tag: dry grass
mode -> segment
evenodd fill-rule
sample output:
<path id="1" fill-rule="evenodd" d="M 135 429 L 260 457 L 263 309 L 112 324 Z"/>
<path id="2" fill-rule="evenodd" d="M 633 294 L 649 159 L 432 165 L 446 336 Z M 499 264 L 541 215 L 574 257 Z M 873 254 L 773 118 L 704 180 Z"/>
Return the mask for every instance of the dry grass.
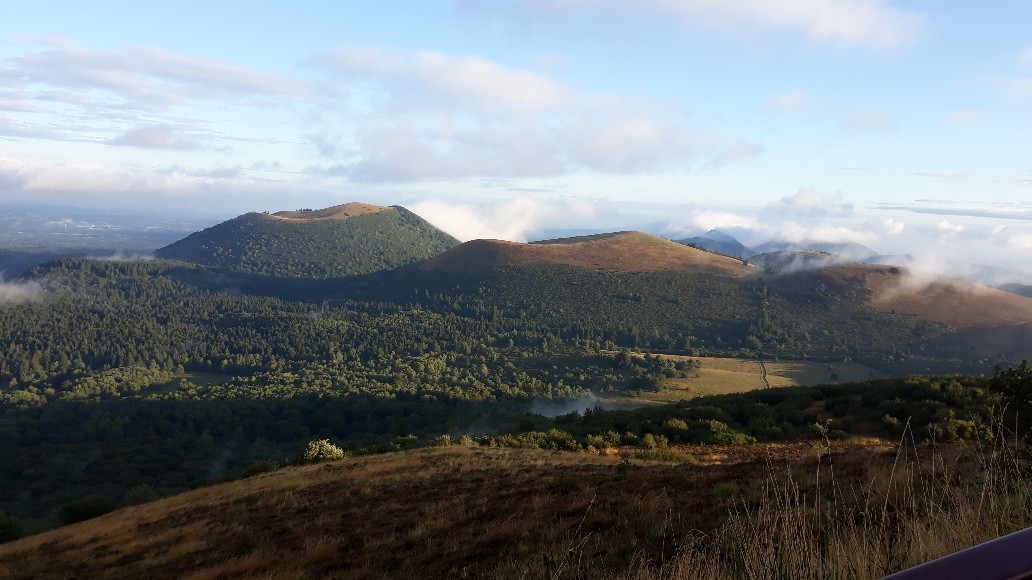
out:
<path id="1" fill-rule="evenodd" d="M 808 386 L 867 380 L 884 377 L 883 373 L 865 365 L 854 362 L 776 361 L 765 361 L 767 383 L 764 383 L 760 361 L 748 359 L 715 357 L 690 357 L 675 355 L 658 355 L 664 358 L 675 360 L 691 359 L 700 361 L 701 367 L 689 377 L 663 380 L 664 391 L 643 394 L 635 397 L 620 397 L 612 400 L 626 402 L 636 401 L 659 402 L 672 402 L 691 399 L 700 396 L 745 392 L 770 387 Z"/>
<path id="2" fill-rule="evenodd" d="M 640 232 L 623 232 L 605 236 L 591 236 L 579 241 L 575 238 L 561 242 L 527 244 L 495 240 L 474 240 L 458 246 L 427 262 L 423 268 L 451 271 L 464 271 L 507 266 L 547 265 L 563 265 L 594 269 L 605 269 L 617 271 L 690 270 L 733 276 L 745 276 L 754 273 L 739 260 L 690 247 Z"/>
<path id="3" fill-rule="evenodd" d="M 773 472 L 758 500 L 743 502 L 734 508 L 731 518 L 713 533 L 686 537 L 676 558 L 660 566 L 644 561 L 632 575 L 636 578 L 710 579 L 729 578 L 877 578 L 1002 536 L 1032 525 L 1032 488 L 1026 450 L 1017 451 L 1015 447 L 999 446 L 993 450 L 947 449 L 943 452 L 913 449 L 901 450 L 892 466 L 881 465 L 865 472 L 863 480 L 835 475 L 833 461 L 826 462 L 823 483 L 806 490 L 789 478 L 779 480 Z"/>
<path id="4" fill-rule="evenodd" d="M 890 441 L 816 442 L 811 441 L 743 446 L 683 446 L 676 449 L 699 460 L 693 465 L 634 460 L 629 457 L 503 449 L 450 447 L 359 458 L 286 469 L 118 511 L 96 519 L 0 546 L 0 577 L 214 578 L 399 577 L 559 578 L 678 577 L 869 577 L 999 535 L 1032 522 L 1022 462 L 1001 452 L 953 446 L 933 455 L 925 449 L 898 454 Z"/>

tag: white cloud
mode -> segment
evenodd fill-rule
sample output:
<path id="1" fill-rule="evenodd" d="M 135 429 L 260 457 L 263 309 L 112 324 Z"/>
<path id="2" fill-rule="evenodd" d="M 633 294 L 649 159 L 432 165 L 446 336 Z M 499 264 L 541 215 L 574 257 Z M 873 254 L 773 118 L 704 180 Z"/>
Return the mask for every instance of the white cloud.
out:
<path id="1" fill-rule="evenodd" d="M 805 188 L 799 190 L 796 194 L 784 197 L 767 205 L 765 209 L 781 214 L 790 214 L 804 216 L 820 216 L 833 215 L 846 216 L 852 214 L 854 205 L 844 200 L 840 192 L 828 192 Z"/>
<path id="2" fill-rule="evenodd" d="M 936 224 L 936 228 L 942 235 L 940 240 L 945 242 L 954 238 L 962 233 L 966 230 L 965 226 L 959 224 L 955 224 L 945 219 L 944 219 Z"/>
<path id="3" fill-rule="evenodd" d="M 142 195 L 159 195 L 175 198 L 207 196 L 217 193 L 224 199 L 229 196 L 256 197 L 269 193 L 272 188 L 267 184 L 250 179 L 195 175 L 179 169 L 156 171 L 116 168 L 100 164 L 84 163 L 50 163 L 28 162 L 12 157 L 0 157 L 0 189 L 5 195 L 23 199 L 27 196 L 42 195 L 54 195 L 68 199 L 80 199 L 101 196 L 108 198 L 115 196 L 137 198 Z"/>
<path id="4" fill-rule="evenodd" d="M 774 237 L 783 241 L 794 243 L 812 242 L 817 243 L 834 243 L 838 244 L 845 243 L 870 244 L 878 241 L 879 237 L 873 232 L 855 229 L 843 226 L 834 226 L 822 225 L 812 228 L 805 228 L 793 222 L 788 222 L 780 227 Z"/>
<path id="5" fill-rule="evenodd" d="M 913 42 L 919 37 L 925 25 L 926 16 L 921 12 L 897 7 L 883 0 L 759 0 L 526 0 L 523 4 L 537 13 L 546 15 L 557 11 L 590 10 L 604 10 L 676 19 L 687 25 L 709 25 L 723 28 L 733 33 L 748 33 L 752 31 L 773 31 L 800 34 L 814 41 L 879 48 L 891 48 Z"/>
<path id="6" fill-rule="evenodd" d="M 899 235 L 904 231 L 906 224 L 893 218 L 888 218 L 879 223 L 885 232 L 885 233 L 891 235 Z"/>
<path id="7" fill-rule="evenodd" d="M 1024 249 L 1022 250 L 1032 249 L 1032 233 L 1017 233 L 1019 234 L 1014 234 L 1007 237 L 1007 247 L 1014 249 Z"/>
<path id="8" fill-rule="evenodd" d="M 484 58 L 469 56 L 455 57 L 428 51 L 390 51 L 377 47 L 341 47 L 315 55 L 312 61 L 343 75 L 356 79 L 375 79 L 387 87 L 393 99 L 397 100 L 434 98 L 449 106 L 461 105 L 492 106 L 504 105 L 533 108 L 558 106 L 568 99 L 567 89 L 549 78 L 531 72 L 511 69 Z"/>
<path id="9" fill-rule="evenodd" d="M 558 175 L 584 170 L 615 174 L 686 170 L 699 154 L 711 151 L 727 139 L 701 134 L 690 127 L 687 115 L 673 102 L 619 95 L 585 94 L 536 73 L 513 69 L 479 58 L 410 51 L 386 51 L 376 48 L 340 48 L 315 56 L 312 61 L 330 71 L 353 90 L 366 90 L 362 113 L 354 115 L 355 133 L 342 141 L 339 164 L 308 168 L 311 173 L 344 175 L 363 182 L 395 182 L 472 177 L 529 177 Z M 741 148 L 728 154 L 743 155 Z"/>
<path id="10" fill-rule="evenodd" d="M 462 241 L 477 239 L 498 239 L 523 242 L 550 227 L 570 227 L 590 220 L 611 209 L 607 203 L 590 200 L 556 200 L 546 201 L 525 197 L 519 197 L 514 199 L 481 204 L 452 202 L 441 200 L 427 200 L 410 205 L 409 209 L 432 224 Z"/>

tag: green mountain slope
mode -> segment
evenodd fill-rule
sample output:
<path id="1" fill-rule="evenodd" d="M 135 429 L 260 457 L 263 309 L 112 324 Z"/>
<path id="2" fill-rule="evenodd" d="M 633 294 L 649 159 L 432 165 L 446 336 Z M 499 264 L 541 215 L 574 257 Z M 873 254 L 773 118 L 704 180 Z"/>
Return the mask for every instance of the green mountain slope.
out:
<path id="1" fill-rule="evenodd" d="M 364 204 L 346 204 L 315 211 L 280 212 L 273 214 L 249 213 L 193 234 L 155 252 L 158 258 L 177 260 L 243 272 L 282 277 L 307 278 L 328 278 L 355 275 L 389 269 L 432 257 L 458 244 L 456 240 L 400 206 L 381 207 Z"/>

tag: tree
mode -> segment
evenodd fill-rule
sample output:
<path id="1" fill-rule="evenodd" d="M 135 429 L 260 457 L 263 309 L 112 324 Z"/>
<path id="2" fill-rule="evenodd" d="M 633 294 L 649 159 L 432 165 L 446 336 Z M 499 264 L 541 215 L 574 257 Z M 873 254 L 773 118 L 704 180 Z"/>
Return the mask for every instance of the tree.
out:
<path id="1" fill-rule="evenodd" d="M 296 463 L 307 464 L 341 459 L 345 457 L 345 452 L 339 447 L 329 442 L 329 440 L 324 439 L 322 440 L 313 440 L 309 442 L 304 450 L 300 453 L 296 459 Z"/>
<path id="2" fill-rule="evenodd" d="M 1012 401 L 1025 405 L 1032 404 L 1032 367 L 1027 360 L 1023 360 L 1018 367 L 1004 370 L 997 366 L 996 371 L 989 384 L 990 388 Z"/>

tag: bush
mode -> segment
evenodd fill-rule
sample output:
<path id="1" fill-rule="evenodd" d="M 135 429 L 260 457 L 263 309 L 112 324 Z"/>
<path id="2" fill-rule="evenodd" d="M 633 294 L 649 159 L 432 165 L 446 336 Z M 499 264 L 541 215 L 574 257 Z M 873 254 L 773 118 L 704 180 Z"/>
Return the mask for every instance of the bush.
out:
<path id="1" fill-rule="evenodd" d="M 339 447 L 329 442 L 329 440 L 324 439 L 322 440 L 313 440 L 308 443 L 306 447 L 297 457 L 295 461 L 300 464 L 309 464 L 342 459 L 346 456 L 345 452 Z"/>
<path id="2" fill-rule="evenodd" d="M 11 516 L 0 514 L 0 544 L 18 539 L 23 535 L 24 531 L 18 520 Z"/>
<path id="3" fill-rule="evenodd" d="M 113 511 L 117 507 L 114 500 L 106 496 L 98 495 L 90 495 L 65 505 L 58 510 L 57 519 L 64 525 L 70 524 L 94 518 Z"/>

